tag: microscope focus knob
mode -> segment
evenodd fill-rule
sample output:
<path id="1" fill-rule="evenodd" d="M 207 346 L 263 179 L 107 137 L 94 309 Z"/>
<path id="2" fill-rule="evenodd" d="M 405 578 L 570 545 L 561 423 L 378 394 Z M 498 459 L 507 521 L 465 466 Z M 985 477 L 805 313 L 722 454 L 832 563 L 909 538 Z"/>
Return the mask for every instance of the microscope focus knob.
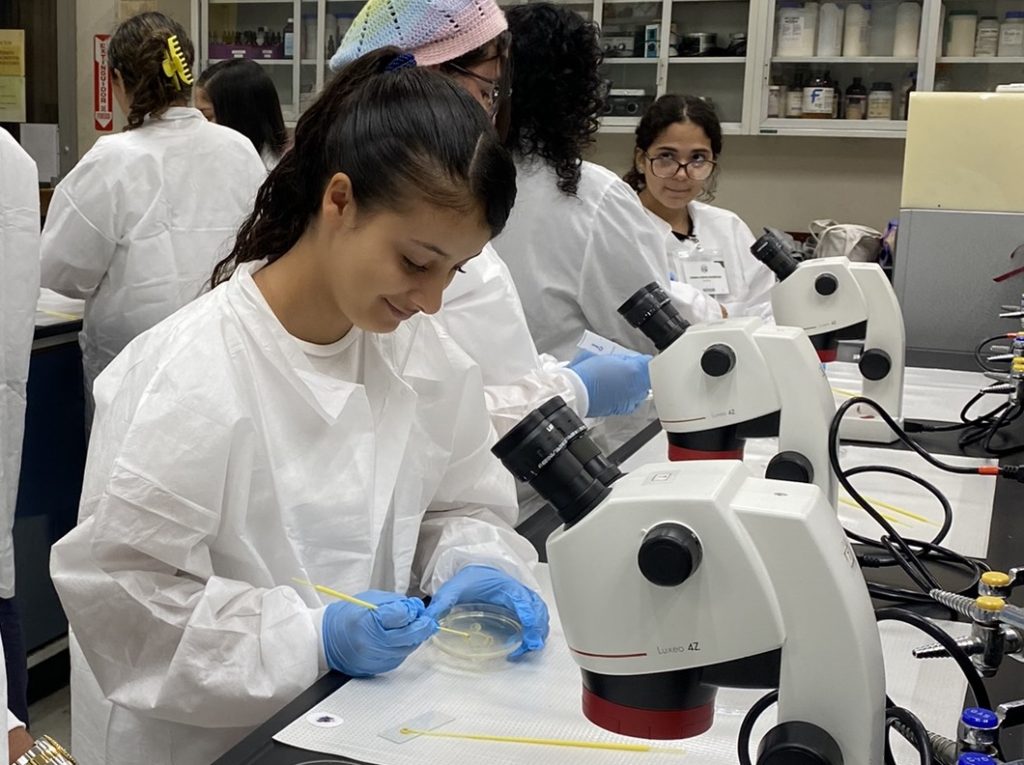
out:
<path id="1" fill-rule="evenodd" d="M 879 349 L 867 349 L 862 354 L 858 365 L 861 373 L 866 379 L 875 381 L 884 379 L 889 373 L 892 368 L 892 361 L 890 356 L 886 351 Z"/>
<path id="2" fill-rule="evenodd" d="M 720 377 L 729 373 L 735 366 L 736 359 L 735 352 L 728 345 L 717 343 L 708 347 L 701 356 L 701 368 L 709 377 Z"/>
<path id="3" fill-rule="evenodd" d="M 780 724 L 769 731 L 761 741 L 758 751 L 757 765 L 844 765 L 844 759 L 841 748 L 832 736 L 822 728 L 806 721 L 792 720 Z"/>
<path id="4" fill-rule="evenodd" d="M 684 525 L 673 523 L 662 523 L 649 530 L 642 541 L 638 554 L 638 565 L 645 578 L 654 584 L 667 587 L 678 586 L 687 580 L 698 568 L 702 560 L 702 548 L 699 540 L 695 533 Z"/>
<path id="5" fill-rule="evenodd" d="M 839 284 L 837 278 L 832 273 L 823 273 L 816 278 L 814 284 L 814 288 L 817 293 L 822 296 L 829 296 L 835 293 L 838 289 Z"/>

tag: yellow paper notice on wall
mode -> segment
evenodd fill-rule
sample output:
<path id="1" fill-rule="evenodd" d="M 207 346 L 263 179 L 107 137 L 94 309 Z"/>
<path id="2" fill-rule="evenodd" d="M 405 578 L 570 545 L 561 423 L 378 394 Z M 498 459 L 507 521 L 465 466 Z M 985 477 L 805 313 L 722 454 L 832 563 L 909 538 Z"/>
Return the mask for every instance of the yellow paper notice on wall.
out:
<path id="1" fill-rule="evenodd" d="M 24 77 L 0 77 L 0 122 L 15 122 L 22 123 L 26 122 L 26 94 Z"/>
<path id="2" fill-rule="evenodd" d="M 0 29 L 0 77 L 25 77 L 25 35 L 24 30 L 10 30 Z"/>

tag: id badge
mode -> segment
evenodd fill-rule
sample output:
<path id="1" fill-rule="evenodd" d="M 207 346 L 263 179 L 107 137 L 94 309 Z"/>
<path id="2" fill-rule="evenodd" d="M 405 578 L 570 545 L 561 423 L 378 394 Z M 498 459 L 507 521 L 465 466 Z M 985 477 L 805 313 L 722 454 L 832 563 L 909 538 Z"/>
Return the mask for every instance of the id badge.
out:
<path id="1" fill-rule="evenodd" d="M 687 260 L 682 263 L 685 279 L 687 283 L 709 295 L 716 296 L 728 295 L 730 291 L 724 260 Z"/>

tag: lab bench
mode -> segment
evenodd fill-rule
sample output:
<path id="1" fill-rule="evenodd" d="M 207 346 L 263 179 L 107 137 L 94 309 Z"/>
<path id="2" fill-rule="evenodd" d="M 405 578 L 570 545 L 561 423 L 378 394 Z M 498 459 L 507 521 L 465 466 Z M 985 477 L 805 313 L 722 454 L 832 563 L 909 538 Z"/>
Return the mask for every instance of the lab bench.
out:
<path id="1" fill-rule="evenodd" d="M 275 742 L 272 737 L 301 715 L 333 693 L 348 680 L 345 676 L 330 671 L 217 761 L 213 765 L 304 765 L 308 763 L 353 763 L 357 761 L 297 749 Z M 1024 485 L 1010 480 L 998 480 L 996 484 L 987 561 L 995 569 L 1004 570 L 1022 564 L 1021 554 L 1024 535 Z M 1024 689 L 1024 666 L 1013 661 L 1005 661 L 997 677 L 985 681 L 995 703 L 1019 697 Z M 518 529 L 538 550 L 544 560 L 544 539 L 561 524 L 551 507 L 545 507 L 522 523 Z M 962 452 L 956 444 L 956 433 L 922 433 L 913 436 L 921 445 L 937 455 L 966 454 L 970 456 L 985 456 L 975 451 Z M 661 432 L 660 424 L 653 422 L 638 433 L 611 456 L 616 465 L 624 462 Z M 1007 760 L 1024 756 L 1024 733 L 1018 728 L 1004 732 L 1002 742 Z M 906 585 L 906 581 L 890 570 L 868 572 L 869 580 L 892 585 Z M 1024 421 L 1020 421 L 1008 435 L 1016 442 L 1024 442 Z M 937 618 L 948 618 L 948 612 L 937 610 L 923 614 Z M 1011 464 L 1022 459 L 1010 457 L 1004 464 Z M 948 583 L 940 574 L 939 579 L 944 586 Z M 922 633 L 922 644 L 929 641 Z M 897 442 L 892 448 L 904 448 Z M 964 704 L 969 705 L 972 701 L 969 697 Z M 956 586 L 952 580 L 948 586 Z"/>
<path id="2" fill-rule="evenodd" d="M 67 623 L 49 575 L 49 548 L 76 524 L 86 453 L 86 436 L 84 426 L 84 385 L 78 333 L 82 325 L 82 302 L 63 298 L 44 289 L 37 311 L 28 382 L 25 432 L 14 528 L 17 594 L 30 667 L 63 648 L 67 630 Z"/>

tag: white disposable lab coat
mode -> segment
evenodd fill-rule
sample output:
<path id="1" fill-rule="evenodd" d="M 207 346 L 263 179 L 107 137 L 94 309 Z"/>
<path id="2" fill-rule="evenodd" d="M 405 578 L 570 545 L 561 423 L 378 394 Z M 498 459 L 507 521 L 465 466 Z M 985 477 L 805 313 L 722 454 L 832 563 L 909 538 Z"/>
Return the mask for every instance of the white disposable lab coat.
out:
<path id="1" fill-rule="evenodd" d="M 8 132 L 0 128 L 0 598 L 12 598 L 15 591 L 15 566 L 12 535 L 20 471 L 26 407 L 26 392 L 36 307 L 39 296 L 39 251 L 40 221 L 38 179 L 35 163 Z"/>
<path id="2" fill-rule="evenodd" d="M 727 276 L 728 292 L 713 295 L 727 310 L 731 317 L 755 316 L 769 321 L 773 319 L 769 293 L 776 282 L 774 274 L 751 254 L 750 249 L 756 239 L 749 228 L 734 212 L 699 202 L 691 202 L 689 206 L 692 240 L 680 241 L 672 231 L 670 224 L 649 210 L 648 215 L 665 234 L 669 256 L 669 268 L 678 281 L 685 281 L 684 262 L 695 260 L 722 261 Z"/>
<path id="3" fill-rule="evenodd" d="M 618 307 L 640 288 L 657 281 L 671 293 L 683 317 L 692 322 L 721 318 L 720 305 L 702 292 L 684 284 L 669 285 L 667 252 L 663 232 L 650 221 L 635 192 L 611 171 L 584 161 L 577 196 L 568 196 L 558 189 L 556 173 L 541 161 L 517 160 L 517 200 L 506 228 L 492 244 L 511 272 L 520 296 L 529 327 L 539 351 L 563 360 L 574 358 L 577 344 L 586 328 L 635 351 L 655 353 L 654 345 L 639 331 L 631 327 L 617 312 Z"/>
<path id="4" fill-rule="evenodd" d="M 494 564 L 532 585 L 533 548 L 509 526 L 517 514 L 513 479 L 488 451 L 494 441 L 478 369 L 429 317 L 416 316 L 388 335 L 366 334 L 360 344 L 361 383 L 320 374 L 276 319 L 250 276 L 259 264 L 246 264 L 229 281 L 134 341 L 96 382 L 96 411 L 78 526 L 53 548 L 51 572 L 72 628 L 74 749 L 85 763 L 166 765 L 210 762 L 315 680 L 325 667 L 320 640 L 322 600 L 314 590 L 292 584 L 295 577 L 354 593 L 370 588 L 431 593 L 468 562 Z"/>
<path id="5" fill-rule="evenodd" d="M 457 274 L 444 294 L 444 305 L 436 317 L 463 350 L 479 365 L 483 378 L 488 409 L 499 436 L 504 435 L 526 415 L 556 395 L 561 396 L 581 417 L 585 417 L 589 403 L 587 392 L 580 378 L 552 357 L 539 355 L 532 338 L 515 285 L 508 270 L 491 245 L 487 245 L 481 253 L 464 267 L 465 273 Z"/>
<path id="6" fill-rule="evenodd" d="M 250 141 L 234 130 L 208 122 L 198 110 L 176 106 L 137 129 L 101 138 L 57 187 L 50 205 L 42 241 L 42 284 L 66 296 L 86 299 L 81 343 L 86 384 L 90 391 L 99 372 L 136 336 L 200 295 L 217 261 L 227 254 L 238 226 L 251 210 L 255 194 L 267 173 Z"/>

